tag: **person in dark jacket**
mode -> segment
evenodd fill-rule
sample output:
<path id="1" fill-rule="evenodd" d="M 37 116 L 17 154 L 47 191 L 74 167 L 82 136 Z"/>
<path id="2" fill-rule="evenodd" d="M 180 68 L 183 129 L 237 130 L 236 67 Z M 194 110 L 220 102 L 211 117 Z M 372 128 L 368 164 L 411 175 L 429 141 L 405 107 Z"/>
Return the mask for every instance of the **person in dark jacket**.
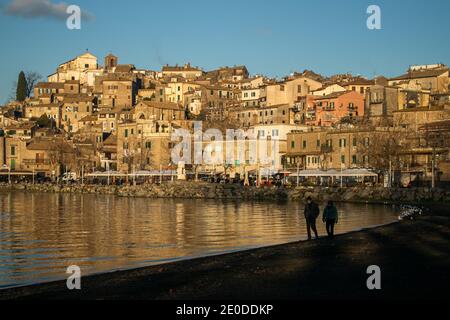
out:
<path id="1" fill-rule="evenodd" d="M 323 212 L 323 221 L 326 225 L 326 227 L 327 233 L 329 237 L 334 237 L 334 230 L 335 224 L 339 223 L 338 222 L 338 211 L 336 207 L 333 202 L 334 201 L 329 201 Z"/>
<path id="2" fill-rule="evenodd" d="M 311 229 L 314 233 L 317 240 L 319 238 L 316 226 L 316 221 L 320 214 L 319 206 L 313 201 L 311 197 L 307 197 L 307 203 L 304 210 L 304 215 L 306 220 L 307 226 L 308 241 L 309 240 L 311 240 Z"/>

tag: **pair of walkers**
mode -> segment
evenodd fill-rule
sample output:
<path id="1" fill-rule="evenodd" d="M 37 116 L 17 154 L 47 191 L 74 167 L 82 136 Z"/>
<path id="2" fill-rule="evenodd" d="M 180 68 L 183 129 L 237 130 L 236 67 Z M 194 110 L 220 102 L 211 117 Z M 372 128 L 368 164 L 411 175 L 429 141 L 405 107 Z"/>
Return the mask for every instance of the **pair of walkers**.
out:
<path id="1" fill-rule="evenodd" d="M 313 231 L 317 240 L 319 238 L 316 225 L 316 221 L 320 214 L 320 210 L 318 205 L 313 201 L 311 197 L 307 197 L 307 203 L 304 210 L 304 215 L 306 220 L 307 226 L 308 240 L 312 240 L 311 231 Z M 326 226 L 327 233 L 329 237 L 334 237 L 334 228 L 338 221 L 338 212 L 336 207 L 332 201 L 328 201 L 328 203 L 323 212 L 323 217 L 322 219 Z"/>

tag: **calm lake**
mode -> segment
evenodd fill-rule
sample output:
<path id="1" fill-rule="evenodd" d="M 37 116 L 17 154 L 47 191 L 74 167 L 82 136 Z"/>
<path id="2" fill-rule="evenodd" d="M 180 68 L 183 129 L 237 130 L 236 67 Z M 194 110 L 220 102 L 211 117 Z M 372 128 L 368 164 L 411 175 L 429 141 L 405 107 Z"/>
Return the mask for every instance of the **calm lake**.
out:
<path id="1" fill-rule="evenodd" d="M 15 192 L 0 194 L 0 288 L 65 279 L 67 266 L 79 265 L 84 275 L 165 263 L 185 259 L 296 241 L 306 238 L 305 222 L 302 214 L 303 204 L 288 202 L 281 203 L 192 200 L 180 200 L 128 198 L 99 195 L 41 194 Z M 373 205 L 338 204 L 341 217 L 336 232 L 343 233 L 360 228 L 384 224 L 398 220 L 398 207 Z M 324 226 L 320 222 L 319 233 L 325 234 Z"/>

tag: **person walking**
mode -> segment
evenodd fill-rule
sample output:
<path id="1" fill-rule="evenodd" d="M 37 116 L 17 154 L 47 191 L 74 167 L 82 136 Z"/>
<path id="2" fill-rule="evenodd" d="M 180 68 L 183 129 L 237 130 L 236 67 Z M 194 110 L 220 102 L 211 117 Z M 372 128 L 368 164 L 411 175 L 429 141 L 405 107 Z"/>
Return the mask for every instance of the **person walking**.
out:
<path id="1" fill-rule="evenodd" d="M 329 201 L 323 212 L 323 221 L 326 225 L 326 229 L 327 233 L 330 238 L 334 237 L 334 228 L 335 226 L 338 222 L 338 211 L 333 201 Z"/>
<path id="2" fill-rule="evenodd" d="M 307 197 L 307 203 L 304 210 L 304 215 L 306 220 L 307 226 L 308 241 L 312 239 L 311 234 L 311 229 L 314 233 L 317 240 L 319 238 L 316 225 L 316 221 L 320 214 L 319 206 L 313 201 L 311 197 Z"/>

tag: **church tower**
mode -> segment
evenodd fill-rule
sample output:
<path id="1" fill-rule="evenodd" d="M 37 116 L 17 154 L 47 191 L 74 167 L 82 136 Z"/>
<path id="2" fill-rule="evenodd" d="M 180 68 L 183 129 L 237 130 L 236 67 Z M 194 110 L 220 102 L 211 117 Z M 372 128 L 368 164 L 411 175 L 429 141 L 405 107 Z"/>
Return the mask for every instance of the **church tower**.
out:
<path id="1" fill-rule="evenodd" d="M 110 70 L 117 66 L 118 62 L 118 57 L 117 57 L 110 53 L 105 58 L 105 63 L 104 65 L 106 70 Z"/>

